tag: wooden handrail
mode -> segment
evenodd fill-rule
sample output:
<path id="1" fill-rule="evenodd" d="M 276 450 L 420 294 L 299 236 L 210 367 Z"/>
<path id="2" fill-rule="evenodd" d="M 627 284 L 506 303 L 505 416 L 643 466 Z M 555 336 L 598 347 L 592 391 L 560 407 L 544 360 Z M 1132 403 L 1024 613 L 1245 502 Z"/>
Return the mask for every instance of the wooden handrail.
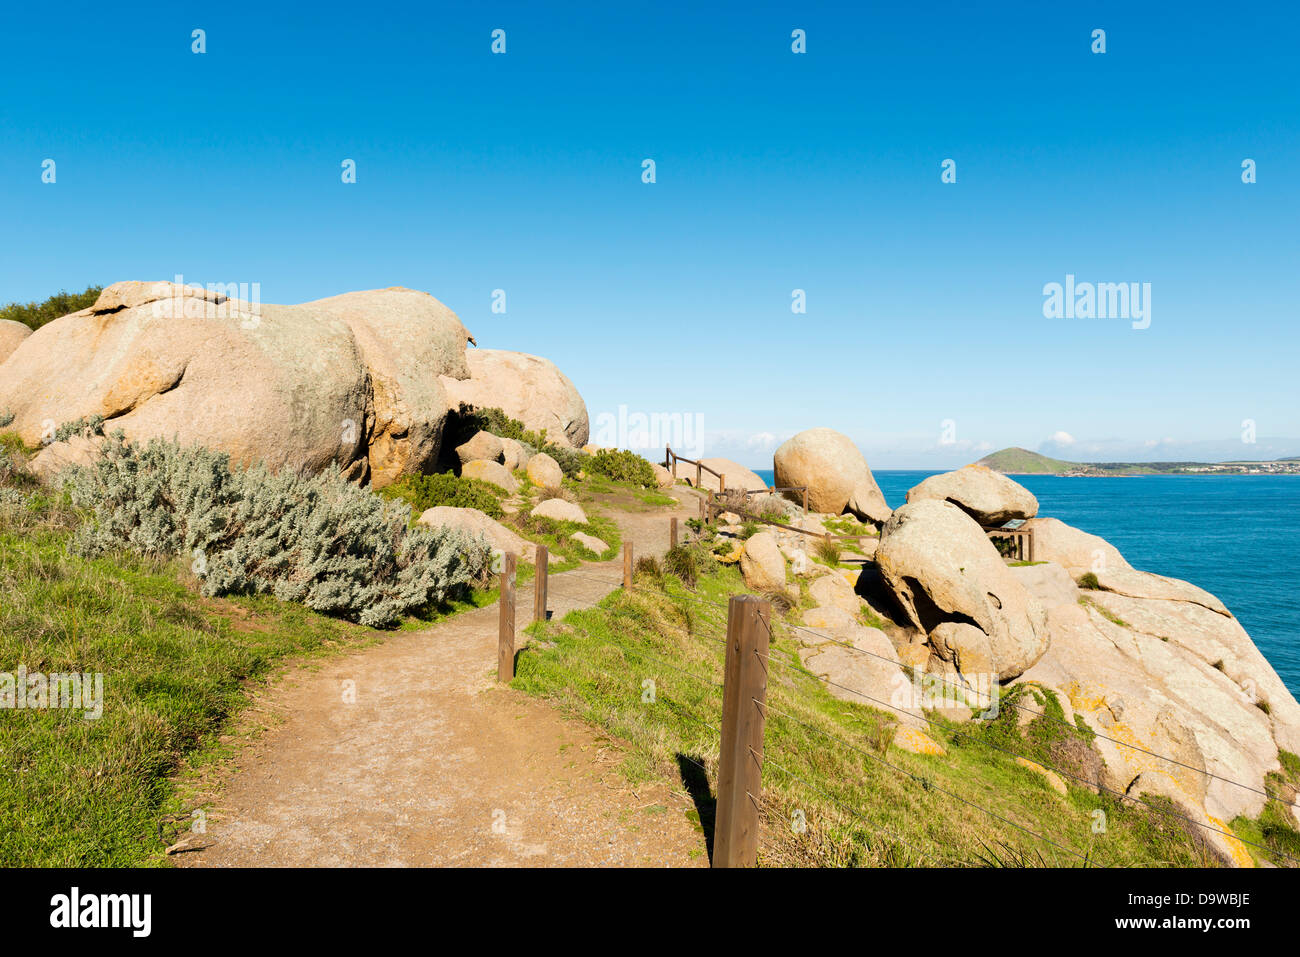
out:
<path id="1" fill-rule="evenodd" d="M 718 478 L 720 487 L 719 491 L 726 491 L 725 474 L 717 471 L 698 461 L 681 456 L 674 452 L 670 446 L 666 446 L 666 451 L 664 467 L 669 470 L 675 481 L 677 477 L 676 463 L 680 461 L 696 467 L 696 480 L 695 485 L 697 489 L 701 487 L 702 472 L 706 471 Z"/>
<path id="2" fill-rule="evenodd" d="M 716 511 L 727 511 L 748 519 L 805 535 L 830 540 L 857 540 L 874 538 L 878 536 L 866 534 L 857 535 L 849 534 L 832 534 L 828 532 L 818 532 L 805 529 L 783 523 L 742 510 L 735 509 L 726 504 L 719 504 L 716 498 L 709 503 L 709 513 Z"/>

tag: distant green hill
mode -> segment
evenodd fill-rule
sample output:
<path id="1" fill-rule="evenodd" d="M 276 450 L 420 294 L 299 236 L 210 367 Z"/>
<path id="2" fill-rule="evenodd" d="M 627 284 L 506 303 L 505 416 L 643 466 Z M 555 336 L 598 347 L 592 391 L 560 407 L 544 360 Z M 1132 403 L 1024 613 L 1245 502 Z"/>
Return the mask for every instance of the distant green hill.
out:
<path id="1" fill-rule="evenodd" d="M 1003 473 L 1020 474 L 1062 474 L 1079 466 L 1075 463 L 1058 460 L 1018 447 L 1011 447 L 991 454 L 979 460 L 978 464 Z"/>

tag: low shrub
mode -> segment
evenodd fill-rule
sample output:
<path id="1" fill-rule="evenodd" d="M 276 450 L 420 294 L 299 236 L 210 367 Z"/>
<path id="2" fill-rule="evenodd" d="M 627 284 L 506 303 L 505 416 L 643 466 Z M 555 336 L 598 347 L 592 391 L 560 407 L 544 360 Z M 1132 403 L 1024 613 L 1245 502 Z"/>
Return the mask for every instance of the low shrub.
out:
<path id="1" fill-rule="evenodd" d="M 69 487 L 73 504 L 89 511 L 89 520 L 74 534 L 73 547 L 82 555 L 95 556 L 121 549 L 147 556 L 190 556 L 204 595 L 267 594 L 372 627 L 390 627 L 406 614 L 463 594 L 491 560 L 487 543 L 447 528 L 410 528 L 410 508 L 403 502 L 387 500 L 347 482 L 336 469 L 308 478 L 285 471 L 275 475 L 263 466 L 231 470 L 228 454 L 154 439 L 145 445 L 126 445 L 119 431 L 106 443 L 102 459 L 73 473 Z"/>
<path id="2" fill-rule="evenodd" d="M 830 566 L 835 567 L 839 565 L 841 558 L 841 547 L 835 539 L 820 537 L 815 540 L 814 551 L 818 558 Z"/>
<path id="3" fill-rule="evenodd" d="M 78 436 L 87 438 L 104 435 L 103 425 L 105 421 L 102 415 L 95 415 L 70 421 L 60 424 L 56 429 L 53 442 L 63 442 Z"/>
<path id="4" fill-rule="evenodd" d="M 379 494 L 389 499 L 402 501 L 409 505 L 413 515 L 417 517 L 427 509 L 440 506 L 478 509 L 493 518 L 500 518 L 503 513 L 500 503 L 501 491 L 495 486 L 483 480 L 458 476 L 450 472 L 431 475 L 407 476 L 381 490 Z"/>
<path id="5" fill-rule="evenodd" d="M 12 302 L 0 308 L 0 319 L 20 322 L 35 330 L 53 320 L 92 306 L 98 298 L 103 286 L 88 286 L 82 293 L 70 293 L 62 291 L 42 302 L 31 302 L 24 304 Z"/>
<path id="6" fill-rule="evenodd" d="M 587 458 L 587 470 L 603 475 L 611 480 L 631 483 L 644 487 L 656 487 L 657 481 L 651 463 L 639 455 L 628 450 L 612 450 L 604 449 Z"/>
<path id="7" fill-rule="evenodd" d="M 1102 587 L 1096 575 L 1092 572 L 1086 572 L 1078 579 L 1077 584 L 1079 588 L 1089 590 L 1101 590 Z"/>

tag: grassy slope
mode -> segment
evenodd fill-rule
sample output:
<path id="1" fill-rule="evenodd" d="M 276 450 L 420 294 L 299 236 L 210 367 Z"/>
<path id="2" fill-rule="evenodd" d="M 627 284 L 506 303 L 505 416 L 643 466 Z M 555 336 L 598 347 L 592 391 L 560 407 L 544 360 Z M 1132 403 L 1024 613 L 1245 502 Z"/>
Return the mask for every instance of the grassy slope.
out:
<path id="1" fill-rule="evenodd" d="M 919 756 L 890 746 L 892 720 L 886 710 L 839 700 L 800 665 L 788 632 L 778 624 L 765 739 L 763 863 L 771 865 L 1056 864 L 1080 867 L 1082 861 L 949 796 L 955 794 L 1081 853 L 1099 865 L 1198 865 L 1209 861 L 1176 818 L 1120 802 L 1071 784 L 1067 798 L 1049 789 L 1043 778 L 992 746 L 1008 747 L 1053 763 L 1088 736 L 1042 718 L 1018 728 L 1015 709 L 1004 707 L 1002 721 L 930 729 L 948 751 L 946 756 Z M 520 656 L 516 686 L 552 700 L 631 744 L 624 769 L 632 781 L 663 777 L 683 782 L 708 824 L 717 763 L 726 598 L 745 589 L 737 571 L 733 567 L 702 577 L 694 593 L 674 578 L 639 573 L 633 594 L 614 593 L 596 608 L 573 613 L 562 621 L 530 626 L 534 640 Z M 1106 834 L 1092 833 L 1095 809 L 1106 814 Z M 644 679 L 655 681 L 656 702 L 644 703 Z M 791 824 L 802 810 L 808 828 L 799 834 Z M 1047 699 L 1028 706 L 1051 710 Z"/>
<path id="2" fill-rule="evenodd" d="M 249 701 L 248 682 L 265 680 L 282 662 L 334 653 L 378 640 L 369 630 L 269 598 L 204 599 L 186 583 L 188 572 L 183 562 L 153 562 L 128 557 L 86 560 L 68 552 L 71 517 L 49 507 L 41 513 L 0 509 L 0 671 L 15 672 L 21 663 L 31 672 L 101 672 L 104 676 L 103 718 L 87 721 L 81 711 L 2 711 L 0 724 L 0 866 L 128 866 L 164 864 L 162 852 L 178 828 L 162 827 L 173 814 L 187 820 L 191 809 L 178 801 L 176 776 L 218 756 L 220 736 Z M 423 627 L 432 619 L 481 602 L 478 594 L 470 604 L 448 607 L 406 627 Z"/>

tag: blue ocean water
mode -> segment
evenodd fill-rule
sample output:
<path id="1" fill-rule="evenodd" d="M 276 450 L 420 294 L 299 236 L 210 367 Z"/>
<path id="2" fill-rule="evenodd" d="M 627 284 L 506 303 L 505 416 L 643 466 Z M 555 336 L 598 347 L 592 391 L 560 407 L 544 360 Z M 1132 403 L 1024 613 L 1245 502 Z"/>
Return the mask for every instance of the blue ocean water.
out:
<path id="1" fill-rule="evenodd" d="M 1290 601 L 1300 589 L 1300 476 L 1150 476 L 1127 478 L 1067 478 L 1055 476 L 1014 476 L 1040 500 L 1040 515 L 1052 517 L 1107 539 L 1137 568 L 1192 582 L 1218 596 L 1237 617 L 1294 695 L 1300 696 L 1300 627 Z M 907 490 L 934 472 L 922 471 L 875 471 L 875 476 L 888 503 L 894 508 L 904 503 Z M 756 473 L 771 483 L 771 470 Z"/>

